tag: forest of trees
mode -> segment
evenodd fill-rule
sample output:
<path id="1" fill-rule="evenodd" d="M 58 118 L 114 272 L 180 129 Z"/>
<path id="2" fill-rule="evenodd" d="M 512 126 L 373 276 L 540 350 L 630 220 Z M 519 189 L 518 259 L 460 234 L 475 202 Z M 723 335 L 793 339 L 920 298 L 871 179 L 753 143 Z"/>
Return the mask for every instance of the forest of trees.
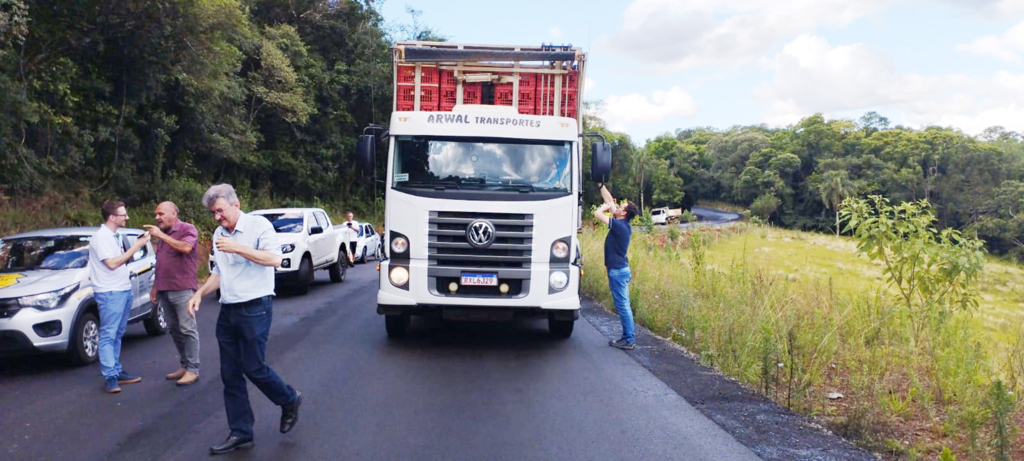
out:
<path id="1" fill-rule="evenodd" d="M 137 203 L 195 193 L 214 181 L 299 199 L 369 196 L 373 186 L 360 181 L 352 167 L 356 137 L 369 122 L 387 122 L 391 107 L 391 39 L 379 14 L 362 2 L 347 0 L 0 0 L 0 119 L 0 192 L 14 197 L 47 192 L 109 194 Z"/>
<path id="2" fill-rule="evenodd" d="M 413 25 L 387 25 L 369 0 L 0 0 L 0 141 L 0 198 L 49 194 L 117 196 L 135 203 L 198 195 L 212 182 L 231 182 L 242 190 L 286 201 L 372 200 L 376 189 L 354 167 L 355 139 L 369 122 L 386 124 L 390 117 L 392 75 L 390 46 L 396 39 L 445 39 L 438 33 L 417 23 L 416 10 L 411 10 Z M 978 233 L 995 253 L 1024 255 L 1024 146 L 1021 135 L 995 126 L 976 138 L 950 128 L 907 129 L 871 112 L 857 121 L 829 120 L 814 114 L 787 128 L 752 126 L 718 130 L 706 128 L 682 129 L 639 145 L 624 134 L 605 131 L 597 110 L 586 121 L 587 128 L 605 132 L 614 149 L 613 189 L 647 206 L 689 206 L 703 199 L 748 207 L 753 214 L 783 226 L 833 232 L 837 205 L 845 197 L 881 194 L 898 201 L 927 199 L 933 205 L 941 225 Z M 587 196 L 594 204 L 597 192 L 588 189 Z"/>
<path id="3" fill-rule="evenodd" d="M 681 129 L 658 137 L 638 148 L 624 134 L 611 134 L 616 149 L 613 182 L 617 193 L 649 206 L 691 206 L 700 200 L 726 202 L 748 208 L 753 214 L 783 227 L 830 232 L 835 230 L 837 209 L 844 198 L 883 195 L 894 202 L 926 200 L 932 205 L 940 227 L 952 227 L 974 233 L 985 240 L 993 253 L 1024 256 L 1024 145 L 1021 134 L 993 126 L 976 138 L 951 128 L 930 127 L 918 130 L 891 125 L 885 117 L 871 111 L 856 121 L 828 120 L 819 114 L 809 116 L 792 126 L 780 129 L 761 126 L 734 127 L 725 131 L 708 128 Z M 601 120 L 594 118 L 587 121 L 596 129 L 601 129 Z"/>

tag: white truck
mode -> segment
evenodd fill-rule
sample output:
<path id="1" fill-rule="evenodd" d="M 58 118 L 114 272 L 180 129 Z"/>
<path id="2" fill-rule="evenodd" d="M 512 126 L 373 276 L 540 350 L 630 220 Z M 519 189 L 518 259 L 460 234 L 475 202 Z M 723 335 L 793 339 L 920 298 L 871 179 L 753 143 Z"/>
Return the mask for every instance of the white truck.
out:
<path id="1" fill-rule="evenodd" d="M 651 211 L 652 222 L 657 225 L 660 224 L 679 223 L 681 220 L 682 212 L 682 208 L 674 208 L 662 207 L 660 208 L 656 208 Z"/>
<path id="2" fill-rule="evenodd" d="M 400 42 L 394 47 L 395 81 L 394 109 L 388 129 L 372 125 L 360 139 L 357 151 L 360 166 L 372 170 L 377 142 L 387 141 L 389 150 L 386 169 L 384 257 L 380 264 L 377 311 L 384 316 L 388 337 L 404 336 L 412 315 L 437 315 L 450 320 L 501 320 L 525 317 L 545 317 L 554 337 L 569 338 L 580 309 L 579 286 L 583 260 L 577 235 L 582 226 L 582 137 L 580 115 L 586 56 L 579 48 L 471 45 L 431 42 Z M 593 143 L 592 180 L 606 182 L 611 169 L 610 145 L 602 141 Z"/>

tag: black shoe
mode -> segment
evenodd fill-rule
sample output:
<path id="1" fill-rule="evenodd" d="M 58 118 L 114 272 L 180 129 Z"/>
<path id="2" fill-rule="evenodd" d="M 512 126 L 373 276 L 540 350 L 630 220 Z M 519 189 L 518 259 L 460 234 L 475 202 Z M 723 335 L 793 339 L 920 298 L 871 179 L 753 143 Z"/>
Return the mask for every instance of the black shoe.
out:
<path id="1" fill-rule="evenodd" d="M 252 438 L 243 438 L 231 435 L 230 434 L 222 444 L 210 447 L 210 453 L 214 455 L 228 453 L 240 449 L 248 449 L 254 447 L 254 442 Z"/>
<path id="2" fill-rule="evenodd" d="M 299 416 L 299 408 L 302 402 L 301 393 L 297 392 L 296 400 L 293 403 L 282 406 L 282 412 L 280 424 L 280 433 L 288 433 L 295 425 Z"/>

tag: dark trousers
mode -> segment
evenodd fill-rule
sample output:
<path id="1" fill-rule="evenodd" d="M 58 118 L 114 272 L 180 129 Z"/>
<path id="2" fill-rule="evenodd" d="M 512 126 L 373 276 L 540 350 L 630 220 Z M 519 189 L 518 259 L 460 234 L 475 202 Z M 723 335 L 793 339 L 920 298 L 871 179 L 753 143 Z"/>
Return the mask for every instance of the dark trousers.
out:
<path id="1" fill-rule="evenodd" d="M 297 397 L 296 391 L 282 380 L 265 362 L 265 351 L 272 318 L 272 296 L 267 296 L 246 302 L 222 305 L 216 327 L 216 335 L 220 351 L 221 376 L 224 386 L 224 399 L 228 423 L 232 435 L 244 438 L 252 438 L 254 419 L 247 392 L 246 376 L 270 401 L 279 406 L 294 403 Z"/>

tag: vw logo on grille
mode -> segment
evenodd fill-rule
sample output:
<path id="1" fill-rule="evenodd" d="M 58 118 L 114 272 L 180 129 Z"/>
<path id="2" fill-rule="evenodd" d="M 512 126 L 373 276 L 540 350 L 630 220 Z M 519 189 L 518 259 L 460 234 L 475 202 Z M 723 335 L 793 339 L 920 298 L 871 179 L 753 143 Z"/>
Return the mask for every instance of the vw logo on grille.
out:
<path id="1" fill-rule="evenodd" d="M 489 221 L 483 220 L 475 220 L 468 227 L 466 233 L 467 240 L 473 247 L 480 248 L 485 248 L 491 245 L 494 241 L 496 237 L 494 226 Z"/>

